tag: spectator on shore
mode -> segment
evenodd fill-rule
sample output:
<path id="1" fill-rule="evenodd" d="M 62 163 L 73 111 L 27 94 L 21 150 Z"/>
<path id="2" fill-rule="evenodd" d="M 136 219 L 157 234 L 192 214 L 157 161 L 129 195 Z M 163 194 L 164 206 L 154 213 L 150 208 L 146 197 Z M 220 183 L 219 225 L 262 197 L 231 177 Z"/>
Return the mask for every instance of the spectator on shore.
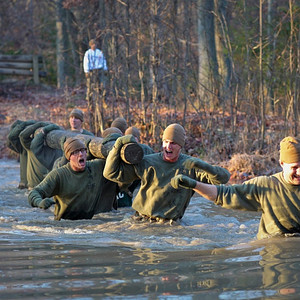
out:
<path id="1" fill-rule="evenodd" d="M 89 42 L 89 48 L 85 53 L 83 61 L 83 67 L 86 78 L 86 86 L 87 90 L 86 95 L 86 99 L 88 102 L 90 110 L 94 110 L 94 104 L 92 100 L 92 96 L 94 91 L 95 91 L 92 87 L 93 84 L 99 88 L 103 85 L 105 89 L 105 79 L 108 68 L 107 67 L 107 63 L 104 55 L 102 51 L 97 48 L 96 40 L 92 38 Z"/>

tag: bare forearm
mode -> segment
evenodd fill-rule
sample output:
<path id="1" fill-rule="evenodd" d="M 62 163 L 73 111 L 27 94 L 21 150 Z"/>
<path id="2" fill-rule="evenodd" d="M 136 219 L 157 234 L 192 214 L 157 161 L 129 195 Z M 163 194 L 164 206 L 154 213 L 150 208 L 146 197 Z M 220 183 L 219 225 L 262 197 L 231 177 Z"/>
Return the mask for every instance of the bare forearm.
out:
<path id="1" fill-rule="evenodd" d="M 217 187 L 214 185 L 204 183 L 197 181 L 196 187 L 194 188 L 194 192 L 195 191 L 203 197 L 209 200 L 214 201 L 216 200 L 217 196 Z"/>

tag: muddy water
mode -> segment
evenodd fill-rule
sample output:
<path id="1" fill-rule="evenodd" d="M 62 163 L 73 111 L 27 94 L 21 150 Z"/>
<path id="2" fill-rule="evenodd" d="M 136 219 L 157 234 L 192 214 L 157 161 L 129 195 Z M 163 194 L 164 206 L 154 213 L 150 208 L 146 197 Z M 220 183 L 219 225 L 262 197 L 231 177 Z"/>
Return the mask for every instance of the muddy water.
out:
<path id="1" fill-rule="evenodd" d="M 96 215 L 92 220 L 66 221 L 53 221 L 53 207 L 46 211 L 28 206 L 26 191 L 17 189 L 19 178 L 19 164 L 14 160 L 0 160 L 0 210 L 0 299 L 175 299 L 179 298 L 188 299 L 300 299 L 300 238 L 292 238 L 272 239 L 259 242 L 255 239 L 260 217 L 258 213 L 237 212 L 223 209 L 200 197 L 194 197 L 181 222 L 175 224 L 137 223 L 130 218 L 133 213 L 132 208 L 122 208 L 114 212 Z"/>

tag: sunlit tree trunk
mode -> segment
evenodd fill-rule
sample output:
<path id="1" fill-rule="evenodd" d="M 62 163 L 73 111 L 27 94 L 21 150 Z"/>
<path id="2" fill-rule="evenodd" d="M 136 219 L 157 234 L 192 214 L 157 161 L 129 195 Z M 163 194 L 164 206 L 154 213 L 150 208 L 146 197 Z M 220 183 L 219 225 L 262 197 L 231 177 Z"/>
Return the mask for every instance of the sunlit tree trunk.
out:
<path id="1" fill-rule="evenodd" d="M 80 58 L 78 54 L 78 46 L 76 42 L 76 37 L 77 35 L 76 28 L 74 25 L 76 22 L 75 18 L 73 14 L 70 10 L 66 10 L 66 25 L 68 34 L 72 60 L 72 67 L 75 80 L 75 83 L 77 86 L 80 82 L 82 71 L 80 67 Z"/>
<path id="2" fill-rule="evenodd" d="M 215 98 L 214 95 L 218 94 L 219 87 L 218 86 L 218 65 L 216 53 L 215 39 L 214 18 L 213 9 L 214 11 L 214 2 L 211 0 L 198 0 L 198 53 L 199 57 L 198 76 L 198 93 L 200 100 L 207 105 L 211 102 L 209 106 L 213 106 L 213 102 Z"/>
<path id="3" fill-rule="evenodd" d="M 297 60 L 297 54 L 299 54 L 299 47 L 296 48 L 298 48 L 294 55 L 294 52 L 295 46 L 299 46 L 299 40 L 297 44 L 296 38 L 296 34 L 294 22 L 294 11 L 293 13 L 294 6 L 294 2 L 293 0 L 289 0 L 290 27 L 289 50 L 289 69 L 290 77 L 289 84 L 290 104 L 289 106 L 293 112 L 293 132 L 295 136 L 297 136 L 298 130 L 297 126 L 298 122 L 298 103 L 299 99 L 297 99 L 297 89 L 296 85 L 297 81 L 297 77 L 300 75 L 296 72 L 299 71 L 299 66 L 296 66 Z"/>
<path id="4" fill-rule="evenodd" d="M 64 49 L 65 51 L 64 42 L 65 37 L 64 20 L 64 10 L 62 4 L 63 0 L 56 0 L 56 46 L 57 74 L 57 87 L 62 89 L 65 85 L 65 68 Z"/>
<path id="5" fill-rule="evenodd" d="M 264 144 L 265 132 L 265 101 L 263 93 L 264 86 L 263 85 L 263 64 L 262 66 L 263 58 L 263 44 L 262 40 L 263 36 L 263 12 L 262 14 L 263 6 L 263 0 L 260 0 L 259 3 L 259 55 L 259 90 L 260 110 L 261 119 L 260 138 L 260 149 L 263 149 Z"/>
<path id="6" fill-rule="evenodd" d="M 185 126 L 186 119 L 187 103 L 188 97 L 189 97 L 187 88 L 188 84 L 188 76 L 189 68 L 188 66 L 190 54 L 190 9 L 189 5 L 190 1 L 189 0 L 185 0 L 184 7 L 184 26 L 183 35 L 185 39 L 184 42 L 184 47 L 184 67 L 183 73 L 184 71 L 183 79 L 183 83 L 184 101 L 183 122 L 183 126 Z"/>
<path id="7" fill-rule="evenodd" d="M 125 44 L 126 58 L 125 73 L 125 77 L 124 82 L 125 80 L 125 87 L 124 85 L 125 90 L 126 102 L 126 113 L 129 123 L 131 123 L 131 116 L 130 112 L 131 106 L 131 96 L 129 92 L 130 87 L 132 86 L 131 82 L 130 63 L 131 43 L 130 44 L 131 39 L 130 34 L 131 30 L 130 25 L 130 18 L 131 20 L 130 11 L 130 1 L 128 0 L 124 3 L 126 3 L 125 8 L 125 22 L 124 27 L 125 25 Z"/>
<path id="8" fill-rule="evenodd" d="M 158 18 L 158 13 L 157 0 L 151 0 L 150 15 L 151 15 L 150 22 L 150 63 L 149 67 L 150 77 L 150 84 L 152 100 L 152 105 L 151 128 L 151 133 L 155 144 L 158 140 L 159 130 L 157 120 L 157 83 L 156 81 L 158 65 L 158 59 L 155 54 L 158 53 L 158 44 L 157 22 L 156 18 Z"/>
<path id="9" fill-rule="evenodd" d="M 146 123 L 146 115 L 145 96 L 145 88 L 144 84 L 145 76 L 145 65 L 143 53 L 143 49 L 142 44 L 143 46 L 142 21 L 143 16 L 142 9 L 143 11 L 142 6 L 143 7 L 141 3 L 138 3 L 137 13 L 138 17 L 137 26 L 136 24 L 137 30 L 137 55 L 138 73 L 140 84 L 140 96 L 142 112 L 142 117 L 141 115 L 143 122 L 144 126 Z"/>

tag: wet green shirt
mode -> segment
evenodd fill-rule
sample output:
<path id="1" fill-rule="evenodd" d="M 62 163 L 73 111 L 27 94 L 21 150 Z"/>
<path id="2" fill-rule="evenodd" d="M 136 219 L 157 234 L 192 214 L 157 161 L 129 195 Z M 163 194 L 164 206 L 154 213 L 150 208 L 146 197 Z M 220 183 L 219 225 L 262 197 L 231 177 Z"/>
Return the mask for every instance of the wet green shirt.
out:
<path id="1" fill-rule="evenodd" d="M 7 139 L 7 145 L 10 149 L 19 154 L 20 164 L 20 186 L 24 187 L 25 189 L 28 185 L 27 180 L 27 152 L 22 145 L 20 141 L 19 135 L 25 128 L 27 126 L 31 125 L 35 123 L 36 122 L 32 120 L 24 122 L 25 121 L 16 120 L 12 125 L 9 132 Z"/>
<path id="2" fill-rule="evenodd" d="M 113 208 L 116 200 L 117 184 L 110 181 L 102 176 L 105 160 L 100 159 L 96 159 L 91 161 L 87 161 L 85 170 L 82 172 L 77 172 L 72 169 L 69 163 L 57 169 L 52 170 L 41 183 L 30 192 L 28 196 L 29 205 L 37 206 L 42 199 L 49 198 L 54 196 L 55 203 L 55 219 L 60 220 L 61 218 L 74 220 L 77 219 L 90 219 L 97 213 L 111 211 Z"/>
<path id="3" fill-rule="evenodd" d="M 141 214 L 150 217 L 156 217 L 175 220 L 182 217 L 187 207 L 194 192 L 192 189 L 174 189 L 171 185 L 170 181 L 175 175 L 182 174 L 186 175 L 192 178 L 205 183 L 215 184 L 226 183 L 229 179 L 230 175 L 227 170 L 217 166 L 212 166 L 200 160 L 203 166 L 203 169 L 190 168 L 186 166 L 186 162 L 192 158 L 188 155 L 180 154 L 179 159 L 172 163 L 164 161 L 162 153 L 156 153 L 144 156 L 141 162 L 135 165 L 130 165 L 125 163 L 121 160 L 120 155 L 114 147 L 109 154 L 103 175 L 110 180 L 122 183 L 130 183 L 137 179 L 141 179 L 141 186 L 133 202 L 132 207 Z M 206 166 L 209 172 L 203 170 Z"/>
<path id="4" fill-rule="evenodd" d="M 64 152 L 60 149 L 54 149 L 46 145 L 45 140 L 45 134 L 41 132 L 34 137 L 34 138 L 31 143 L 31 144 L 30 148 L 33 153 L 40 163 L 46 167 L 48 171 L 51 171 L 53 167 L 54 162 L 59 158 L 61 158 Z"/>
<path id="5" fill-rule="evenodd" d="M 239 209 L 253 211 L 261 211 L 262 214 L 257 237 L 260 239 L 275 235 L 285 234 L 300 233 L 300 186 L 293 185 L 286 183 L 283 177 L 283 173 L 281 172 L 271 176 L 262 176 L 249 180 L 242 184 L 227 186 L 221 185 L 217 187 L 218 191 L 218 195 L 215 203 L 225 208 Z"/>
<path id="6" fill-rule="evenodd" d="M 20 136 L 20 141 L 24 149 L 26 149 L 27 153 L 27 174 L 28 186 L 29 188 L 33 188 L 40 183 L 48 172 L 47 168 L 41 163 L 32 151 L 31 148 L 31 143 L 33 139 L 33 136 L 36 130 L 41 127 L 48 125 L 50 123 L 38 122 L 34 124 L 27 127 L 20 133 L 19 138 Z"/>

